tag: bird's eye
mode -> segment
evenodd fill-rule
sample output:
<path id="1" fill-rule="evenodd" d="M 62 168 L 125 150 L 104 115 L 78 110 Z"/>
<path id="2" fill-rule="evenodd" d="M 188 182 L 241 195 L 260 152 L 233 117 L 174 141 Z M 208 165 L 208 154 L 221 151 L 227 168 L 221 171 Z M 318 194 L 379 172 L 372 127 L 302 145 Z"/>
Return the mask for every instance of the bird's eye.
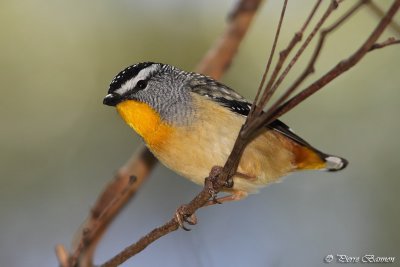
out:
<path id="1" fill-rule="evenodd" d="M 145 89 L 147 85 L 147 81 L 143 80 L 139 80 L 136 85 L 137 88 L 140 89 Z"/>

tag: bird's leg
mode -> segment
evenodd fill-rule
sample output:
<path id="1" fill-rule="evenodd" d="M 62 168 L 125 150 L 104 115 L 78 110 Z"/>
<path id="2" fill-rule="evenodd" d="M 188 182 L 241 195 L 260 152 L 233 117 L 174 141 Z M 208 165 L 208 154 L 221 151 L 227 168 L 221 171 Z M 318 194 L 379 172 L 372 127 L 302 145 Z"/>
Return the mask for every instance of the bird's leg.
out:
<path id="1" fill-rule="evenodd" d="M 220 166 L 214 166 L 211 171 L 209 177 L 207 177 L 205 181 L 205 185 L 208 189 L 211 196 L 211 200 L 207 202 L 205 206 L 217 204 L 221 204 L 224 202 L 239 200 L 244 198 L 247 196 L 247 192 L 243 191 L 233 191 L 234 193 L 225 197 L 217 198 L 217 193 L 215 189 L 215 184 L 219 182 L 218 177 L 224 168 Z M 255 180 L 257 177 L 238 172 L 235 172 L 234 176 L 244 179 L 251 180 Z M 233 188 L 234 182 L 232 176 L 223 184 L 224 188 Z"/>
<path id="2" fill-rule="evenodd" d="M 253 175 L 249 175 L 244 173 L 238 172 L 236 172 L 234 176 L 244 179 L 251 181 L 255 181 L 257 178 L 257 177 Z"/>
<path id="3" fill-rule="evenodd" d="M 189 225 L 193 225 L 197 224 L 197 218 L 195 214 L 188 215 L 187 208 L 187 206 L 186 205 L 182 205 L 176 210 L 175 215 L 176 220 L 181 228 L 185 230 L 186 231 L 190 231 L 191 229 L 186 227 L 185 224 L 185 222 L 189 224 Z"/>
<path id="4" fill-rule="evenodd" d="M 241 200 L 247 197 L 248 195 L 248 193 L 244 191 L 235 191 L 231 194 L 223 197 L 218 198 L 217 199 L 215 195 L 212 200 L 208 201 L 203 207 L 209 206 L 217 204 L 221 204 L 225 202 L 227 202 Z"/>
<path id="5" fill-rule="evenodd" d="M 256 176 L 243 173 L 236 171 L 234 175 L 232 176 L 234 176 L 251 181 L 253 181 L 257 179 L 257 177 Z M 213 166 L 211 173 L 213 173 L 213 176 L 210 177 L 213 177 L 215 179 L 221 173 L 223 169 L 223 167 L 219 166 Z M 224 187 L 227 188 L 232 188 L 233 186 L 233 177 L 230 177 L 225 183 Z"/>
<path id="6" fill-rule="evenodd" d="M 221 173 L 223 169 L 223 167 L 219 166 L 214 166 L 214 168 L 213 166 L 209 175 L 210 176 L 205 179 L 205 186 L 208 190 L 211 196 L 211 202 L 214 204 L 222 204 L 217 199 L 217 192 L 218 192 L 215 188 L 221 181 L 218 180 L 218 178 Z M 233 187 L 233 180 L 230 178 L 228 181 L 224 182 L 223 186 L 227 188 L 229 188 Z"/>
<path id="7" fill-rule="evenodd" d="M 217 199 L 217 191 L 215 187 L 219 181 L 218 182 L 218 177 L 222 171 L 223 167 L 218 166 L 214 166 L 211 171 L 209 176 L 205 180 L 205 185 L 209 192 L 211 196 L 211 200 L 208 201 L 203 207 L 212 205 L 217 204 L 221 204 L 225 202 L 240 200 L 248 196 L 247 192 L 243 191 L 239 191 L 235 190 L 232 194 Z M 195 225 L 197 222 L 197 218 L 194 214 L 190 214 L 187 210 L 187 205 L 182 205 L 176 210 L 175 215 L 176 220 L 181 228 L 187 231 L 191 230 L 185 226 L 185 222 L 191 225 Z M 244 179 L 254 179 L 256 178 L 239 172 L 236 172 L 234 176 L 237 176 Z M 222 185 L 226 188 L 233 188 L 233 180 L 234 179 L 230 178 Z"/>
<path id="8" fill-rule="evenodd" d="M 187 231 L 191 230 L 185 226 L 185 222 L 186 222 L 190 225 L 194 225 L 197 223 L 197 219 L 195 215 L 196 214 L 191 214 L 187 211 L 187 207 L 186 205 L 182 205 L 176 210 L 175 214 L 175 218 L 180 227 L 181 228 Z M 205 186 L 210 194 L 212 199 L 213 199 L 214 204 L 218 202 L 216 198 L 217 192 L 214 188 L 215 188 L 216 184 L 218 181 L 218 177 L 222 170 L 222 167 L 216 166 L 212 168 L 212 169 L 209 176 L 205 180 Z"/>
<path id="9" fill-rule="evenodd" d="M 190 231 L 191 229 L 186 227 L 184 223 L 188 223 L 189 225 L 193 225 L 197 224 L 197 218 L 195 214 L 191 214 L 189 217 L 187 210 L 186 212 L 186 205 L 183 205 L 177 209 L 175 215 L 175 217 L 180 227 L 181 228 L 186 231 Z M 216 193 L 212 196 L 212 200 L 210 200 L 202 207 L 205 207 L 217 204 L 221 204 L 227 202 L 241 200 L 247 197 L 248 193 L 244 191 L 234 191 L 232 194 L 219 198 L 216 197 Z"/>

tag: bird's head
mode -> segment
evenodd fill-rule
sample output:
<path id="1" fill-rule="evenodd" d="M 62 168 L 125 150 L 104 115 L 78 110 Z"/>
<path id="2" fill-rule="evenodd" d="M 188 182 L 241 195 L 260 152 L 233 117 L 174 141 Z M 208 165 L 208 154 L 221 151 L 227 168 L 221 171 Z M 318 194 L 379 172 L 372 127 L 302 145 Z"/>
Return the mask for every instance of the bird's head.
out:
<path id="1" fill-rule="evenodd" d="M 119 111 L 125 106 L 129 106 L 128 103 L 137 104 L 141 103 L 143 107 L 149 108 L 154 112 L 164 121 L 168 123 L 176 123 L 180 124 L 186 121 L 191 112 L 191 100 L 190 89 L 187 82 L 190 78 L 190 73 L 178 69 L 172 66 L 159 63 L 145 62 L 133 65 L 126 68 L 117 74 L 110 84 L 108 92 L 103 101 L 103 105 L 116 106 Z"/>

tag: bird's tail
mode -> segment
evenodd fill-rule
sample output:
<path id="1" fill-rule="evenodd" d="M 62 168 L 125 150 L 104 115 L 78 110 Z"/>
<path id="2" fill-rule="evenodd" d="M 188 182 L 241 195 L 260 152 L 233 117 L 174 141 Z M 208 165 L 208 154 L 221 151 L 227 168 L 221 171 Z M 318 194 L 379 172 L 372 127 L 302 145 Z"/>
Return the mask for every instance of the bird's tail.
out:
<path id="1" fill-rule="evenodd" d="M 348 165 L 348 161 L 343 158 L 323 153 L 312 147 L 308 147 L 300 145 L 294 151 L 295 156 L 296 166 L 298 170 L 317 170 L 334 171 L 338 171 L 344 169 Z"/>

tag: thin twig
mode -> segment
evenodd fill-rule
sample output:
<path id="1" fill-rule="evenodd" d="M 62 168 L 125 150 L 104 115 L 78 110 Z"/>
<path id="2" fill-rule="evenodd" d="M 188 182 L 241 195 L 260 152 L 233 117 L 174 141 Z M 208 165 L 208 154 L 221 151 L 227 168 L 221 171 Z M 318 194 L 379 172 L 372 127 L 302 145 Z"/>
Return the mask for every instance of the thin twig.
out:
<path id="1" fill-rule="evenodd" d="M 390 23 L 393 17 L 397 12 L 400 6 L 400 0 L 395 0 L 393 4 L 382 18 L 380 22 L 371 34 L 359 49 L 352 55 L 348 58 L 340 62 L 334 67 L 320 78 L 314 82 L 284 104 L 278 108 L 274 114 L 269 118 L 265 120 L 267 123 L 281 116 L 296 106 L 310 96 L 322 88 L 327 84 L 340 75 L 351 68 L 359 62 L 369 51 L 373 51 L 375 49 L 371 49 L 374 45 L 383 32 Z"/>
<path id="2" fill-rule="evenodd" d="M 365 4 L 365 0 L 361 0 L 351 8 L 342 16 L 330 26 L 320 31 L 320 37 L 315 49 L 307 65 L 302 73 L 277 101 L 270 107 L 268 111 L 263 114 L 264 118 L 269 117 L 283 102 L 287 100 L 290 96 L 307 77 L 314 72 L 316 62 L 318 58 L 328 35 L 340 26 L 357 11 L 358 11 L 363 4 Z"/>
<path id="3" fill-rule="evenodd" d="M 319 42 L 309 63 L 304 72 L 284 94 L 271 108 L 252 122 L 246 129 L 246 130 L 251 132 L 254 129 L 258 129 L 264 125 L 268 124 L 293 108 L 316 91 L 322 88 L 329 82 L 356 64 L 365 54 L 350 66 L 346 63 L 344 69 L 339 69 L 344 67 L 340 64 L 339 64 L 327 74 L 328 76 L 325 75 L 314 83 L 319 83 L 320 80 L 323 80 L 327 83 L 322 83 L 317 86 L 311 87 L 314 89 L 307 88 L 285 103 L 280 106 L 277 106 L 284 102 L 296 88 L 313 69 L 316 61 L 319 55 L 327 35 L 333 31 L 358 10 L 366 2 L 361 0 L 360 2 L 356 4 L 344 15 L 329 27 L 322 31 Z M 393 39 L 389 39 L 381 44 L 367 44 L 372 46 L 365 53 L 374 49 L 397 43 L 397 40 Z M 386 24 L 383 29 L 387 28 Z"/>
<path id="4" fill-rule="evenodd" d="M 255 12 L 259 7 L 262 1 L 263 0 L 240 0 L 228 16 L 228 25 L 226 29 L 216 42 L 206 54 L 196 68 L 197 72 L 205 74 L 219 80 L 231 64 L 232 60 L 238 49 L 240 42 L 243 38 L 253 19 Z"/>
<path id="5" fill-rule="evenodd" d="M 324 23 L 332 13 L 333 11 L 337 9 L 339 3 L 335 0 L 333 0 L 321 18 L 317 23 L 302 45 L 289 63 L 286 68 L 279 77 L 278 79 L 273 85 L 269 91 L 269 96 L 272 96 L 275 92 L 281 83 L 286 77 L 290 71 L 291 69 L 296 63 L 301 56 L 304 51 L 308 46 L 311 41 L 317 33 Z M 278 102 L 283 100 L 281 98 Z M 264 106 L 267 102 L 264 102 Z M 267 101 L 270 99 L 268 97 Z M 276 103 L 279 104 L 281 103 Z"/>
<path id="6" fill-rule="evenodd" d="M 129 246 L 124 249 L 119 253 L 103 264 L 99 267 L 114 267 L 119 265 L 140 252 L 153 242 L 162 237 L 178 229 L 179 227 L 179 223 L 176 217 L 174 217 L 163 225 L 154 229 L 149 233 L 140 239 L 135 243 Z M 210 173 L 210 177 L 205 179 L 205 185 L 202 191 L 193 199 L 186 205 L 184 205 L 180 208 L 184 208 L 184 213 L 188 215 L 194 214 L 197 210 L 205 205 L 212 196 L 210 188 L 216 193 L 217 193 L 222 189 L 225 183 L 220 178 L 223 176 L 218 176 L 220 174 L 219 169 L 213 169 Z"/>
<path id="7" fill-rule="evenodd" d="M 60 266 L 61 267 L 66 267 L 70 266 L 69 263 L 69 256 L 67 251 L 64 246 L 60 245 L 57 245 L 55 248 L 56 255 L 58 259 Z"/>
<path id="8" fill-rule="evenodd" d="M 371 51 L 377 49 L 384 48 L 384 47 L 396 44 L 400 44 L 400 39 L 397 39 L 393 37 L 389 37 L 386 41 L 380 43 L 376 43 L 373 45 L 371 47 L 369 51 Z"/>
<path id="9" fill-rule="evenodd" d="M 146 180 L 157 161 L 148 149 L 141 147 L 137 151 L 127 162 L 124 166 L 120 168 L 114 178 L 99 197 L 91 211 L 89 217 L 81 229 L 75 243 L 72 255 L 70 260 L 71 266 L 79 266 L 81 267 L 92 266 L 93 255 L 96 247 L 103 234 L 113 219 L 125 205 L 135 194 Z"/>
<path id="10" fill-rule="evenodd" d="M 105 263 L 100 266 L 102 267 L 113 267 L 117 266 L 121 264 L 133 256 L 137 254 L 143 250 L 149 245 L 161 237 L 173 231 L 177 230 L 179 226 L 173 218 L 169 222 L 160 227 L 156 228 L 149 233 L 138 241 L 133 245 L 129 246 L 123 250 L 111 259 Z"/>
<path id="11" fill-rule="evenodd" d="M 363 0 L 369 5 L 367 5 L 372 12 L 377 16 L 380 18 L 382 18 L 385 14 L 385 13 L 374 1 L 370 0 Z M 391 29 L 399 35 L 400 35 L 400 25 L 395 21 L 391 21 L 389 28 Z"/>
<path id="12" fill-rule="evenodd" d="M 254 100 L 252 104 L 251 111 L 250 109 L 249 116 L 251 117 L 253 112 L 256 111 L 258 115 L 262 109 L 260 110 L 261 109 L 256 110 L 257 106 L 256 104 L 258 101 L 261 92 L 263 87 L 271 65 L 275 52 L 276 47 L 280 32 L 286 9 L 287 4 L 287 0 L 285 0 L 283 5 L 282 8 L 280 17 L 277 29 L 275 35 L 272 48 L 271 47 L 271 52 L 270 52 L 267 64 L 260 83 Z"/>
<path id="13" fill-rule="evenodd" d="M 265 107 L 266 104 L 270 99 L 272 95 L 271 89 L 282 67 L 288 56 L 296 44 L 300 42 L 304 33 L 319 7 L 322 1 L 323 0 L 317 0 L 312 10 L 302 27 L 293 37 L 286 48 L 280 52 L 278 61 L 275 66 L 274 70 L 263 92 L 261 99 L 257 105 L 263 107 Z"/>

